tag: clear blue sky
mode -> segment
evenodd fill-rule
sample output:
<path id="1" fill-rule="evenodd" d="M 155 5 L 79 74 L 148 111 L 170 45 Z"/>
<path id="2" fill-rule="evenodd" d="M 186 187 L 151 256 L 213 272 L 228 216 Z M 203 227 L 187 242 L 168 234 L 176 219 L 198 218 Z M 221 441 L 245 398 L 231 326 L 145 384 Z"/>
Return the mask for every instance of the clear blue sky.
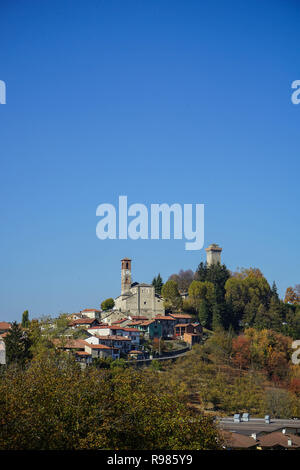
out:
<path id="1" fill-rule="evenodd" d="M 1 210 L 0 257 L 0 320 L 20 320 L 23 309 L 28 309 L 31 317 L 77 311 L 86 307 L 97 307 L 104 298 L 118 296 L 120 289 L 120 259 L 125 256 L 133 258 L 133 280 L 149 283 L 159 271 L 164 279 L 180 269 L 196 269 L 206 252 L 184 251 L 184 241 L 119 240 L 101 241 L 96 238 L 96 207 L 103 202 L 116 204 L 119 195 L 127 195 L 130 203 L 205 203 L 205 247 L 214 241 L 223 247 L 222 260 L 232 271 L 238 267 L 259 267 L 270 282 L 276 281 L 282 296 L 287 286 L 300 282 L 299 233 L 300 106 L 291 104 L 291 82 L 300 78 L 300 3 L 294 0 L 213 1 L 139 0 L 30 0 L 22 1 L 0 0 L 0 78 L 7 84 L 7 105 L 0 105 Z"/>

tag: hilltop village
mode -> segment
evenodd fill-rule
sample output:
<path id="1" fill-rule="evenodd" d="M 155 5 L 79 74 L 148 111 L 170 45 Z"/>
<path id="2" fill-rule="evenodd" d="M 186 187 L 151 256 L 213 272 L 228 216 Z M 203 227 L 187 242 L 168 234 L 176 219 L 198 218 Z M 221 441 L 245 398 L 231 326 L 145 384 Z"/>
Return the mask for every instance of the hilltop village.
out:
<path id="1" fill-rule="evenodd" d="M 300 338 L 300 285 L 287 287 L 284 300 L 279 298 L 275 281 L 271 287 L 259 268 L 249 268 L 231 272 L 221 261 L 222 247 L 212 243 L 206 250 L 206 263 L 200 262 L 196 271 L 188 270 L 171 275 L 164 284 L 159 273 L 150 284 L 137 282 L 132 280 L 132 260 L 126 257 L 121 260 L 121 293 L 115 298 L 102 300 L 100 308 L 86 308 L 76 313 L 66 313 L 54 318 L 49 317 L 29 320 L 29 311 L 24 311 L 21 323 L 0 321 L 0 369 L 6 374 L 2 386 L 2 395 L 9 393 L 13 408 L 18 407 L 17 415 L 22 417 L 22 406 L 26 408 L 24 427 L 28 422 L 28 416 L 32 416 L 31 428 L 36 426 L 36 420 L 48 420 L 52 430 L 52 418 L 57 412 L 44 416 L 44 401 L 49 399 L 49 407 L 57 408 L 57 393 L 61 393 L 59 411 L 65 405 L 66 416 L 74 410 L 74 425 L 77 430 L 78 401 L 88 393 L 92 400 L 80 409 L 85 419 L 90 420 L 90 407 L 95 407 L 93 412 L 95 435 L 91 439 L 84 429 L 71 445 L 87 447 L 116 445 L 111 433 L 112 426 L 118 434 L 120 448 L 126 447 L 119 413 L 130 416 L 126 429 L 126 436 L 130 436 L 130 448 L 137 448 L 135 418 L 138 412 L 143 440 L 148 434 L 148 413 L 150 409 L 154 422 L 166 429 L 166 415 L 173 421 L 175 407 L 186 423 L 185 432 L 180 432 L 176 439 L 183 439 L 182 446 L 200 449 L 211 435 L 208 448 L 245 449 L 300 449 L 300 364 L 292 360 L 292 341 Z M 18 433 L 7 425 L 0 448 L 6 448 Z M 14 366 L 19 366 L 19 399 L 15 400 Z M 100 408 L 108 420 L 103 428 L 97 414 Z M 2 417 L 3 422 L 14 422 L 15 412 L 8 416 L 5 411 Z M 191 440 L 191 422 L 194 426 L 198 444 Z M 50 442 L 48 430 L 45 444 L 41 444 L 43 449 Z M 107 428 L 106 441 L 98 441 Z M 156 446 L 161 445 L 161 433 L 158 433 Z M 66 385 L 69 393 L 64 404 Z M 41 434 L 41 426 L 37 425 L 37 435 Z M 30 398 L 22 400 L 27 392 Z M 34 393 L 29 392 L 32 382 Z M 61 429 L 60 424 L 57 429 L 60 437 Z M 68 441 L 69 433 L 62 440 Z M 35 393 L 37 386 L 41 395 Z M 50 388 L 44 389 L 46 382 Z"/>
<path id="2" fill-rule="evenodd" d="M 168 359 L 186 353 L 195 344 L 201 343 L 203 336 L 203 327 L 195 316 L 180 310 L 166 308 L 165 300 L 152 284 L 132 282 L 132 260 L 124 257 L 121 261 L 121 293 L 116 299 L 112 299 L 112 307 L 103 309 L 87 308 L 77 313 L 65 314 L 58 319 L 49 319 L 43 324 L 42 328 L 46 334 L 57 329 L 57 322 L 64 326 L 51 340 L 56 348 L 72 353 L 77 361 L 84 367 L 98 360 L 136 360 L 148 363 L 155 358 Z M 0 363 L 5 364 L 5 337 L 11 328 L 11 324 L 5 321 L 0 323 Z M 220 254 L 222 250 L 218 245 L 212 244 L 207 249 L 207 265 L 220 263 Z M 179 293 L 182 299 L 187 299 L 187 292 Z"/>

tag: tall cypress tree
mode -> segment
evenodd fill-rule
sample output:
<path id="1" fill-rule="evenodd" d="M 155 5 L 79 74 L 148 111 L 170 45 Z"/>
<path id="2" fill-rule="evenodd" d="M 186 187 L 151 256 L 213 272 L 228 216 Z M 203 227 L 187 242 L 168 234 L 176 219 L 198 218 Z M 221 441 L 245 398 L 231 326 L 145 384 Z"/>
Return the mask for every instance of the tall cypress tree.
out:
<path id="1" fill-rule="evenodd" d="M 28 328 L 29 324 L 29 314 L 28 310 L 25 310 L 22 315 L 22 327 L 24 328 Z"/>
<path id="2" fill-rule="evenodd" d="M 4 340 L 5 341 L 6 355 L 6 360 L 7 364 L 16 363 L 21 366 L 24 366 L 26 361 L 31 357 L 30 349 L 31 345 L 31 342 L 26 332 L 23 332 L 17 322 L 13 322 L 9 331 Z"/>
<path id="3" fill-rule="evenodd" d="M 161 291 L 164 284 L 160 274 L 159 272 L 158 276 L 153 278 L 152 284 L 155 288 L 155 293 L 159 295 L 161 295 Z"/>

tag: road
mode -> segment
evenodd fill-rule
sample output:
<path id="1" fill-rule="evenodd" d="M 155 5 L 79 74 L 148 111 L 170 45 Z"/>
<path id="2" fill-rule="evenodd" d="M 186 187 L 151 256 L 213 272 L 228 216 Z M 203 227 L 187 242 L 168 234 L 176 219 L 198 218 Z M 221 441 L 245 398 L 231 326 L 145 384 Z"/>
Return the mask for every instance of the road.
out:
<path id="1" fill-rule="evenodd" d="M 253 433 L 257 434 L 261 432 L 271 432 L 285 428 L 290 428 L 294 429 L 294 432 L 300 433 L 300 419 L 271 419 L 270 424 L 267 424 L 263 418 L 252 418 L 247 422 L 234 422 L 233 417 L 228 417 L 224 418 L 220 418 L 219 423 L 220 427 L 225 430 L 235 432 L 246 435 L 250 435 Z"/>

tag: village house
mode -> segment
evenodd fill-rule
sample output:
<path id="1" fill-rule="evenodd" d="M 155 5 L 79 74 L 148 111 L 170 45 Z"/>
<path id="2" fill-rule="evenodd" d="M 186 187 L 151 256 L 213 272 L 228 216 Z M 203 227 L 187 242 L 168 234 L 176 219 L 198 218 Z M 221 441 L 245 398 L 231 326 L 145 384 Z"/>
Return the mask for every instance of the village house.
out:
<path id="1" fill-rule="evenodd" d="M 73 329 L 78 328 L 91 328 L 96 326 L 100 324 L 99 323 L 97 319 L 90 318 L 86 317 L 87 318 L 81 318 L 71 321 L 68 325 L 69 327 Z"/>
<path id="2" fill-rule="evenodd" d="M 146 339 L 161 338 L 162 336 L 162 325 L 159 319 L 152 319 L 152 320 L 142 321 L 144 322 L 139 322 L 136 326 L 144 335 Z"/>
<path id="3" fill-rule="evenodd" d="M 86 347 L 85 341 L 79 339 L 77 340 L 71 339 L 67 339 L 63 337 L 61 338 L 57 338 L 52 340 L 52 341 L 56 348 L 60 349 L 66 352 L 70 352 L 74 354 L 76 362 L 83 364 L 88 365 L 92 363 L 92 355 L 85 351 L 85 345 Z"/>
<path id="4" fill-rule="evenodd" d="M 124 327 L 117 325 L 97 325 L 93 327 L 87 329 L 87 332 L 93 335 L 104 336 L 125 336 L 131 338 L 132 344 L 138 346 L 140 343 L 140 339 L 141 331 L 136 328 Z"/>
<path id="5" fill-rule="evenodd" d="M 202 334 L 196 333 L 190 333 L 186 332 L 188 333 L 184 333 L 183 338 L 182 336 L 183 341 L 187 343 L 190 347 L 191 348 L 194 344 L 198 344 L 201 342 Z"/>
<path id="6" fill-rule="evenodd" d="M 52 341 L 55 347 L 62 350 L 69 352 L 73 351 L 84 351 L 85 349 L 85 343 L 83 340 L 79 339 L 70 339 L 63 337 L 59 337 L 61 338 L 54 338 Z"/>
<path id="7" fill-rule="evenodd" d="M 92 355 L 89 353 L 85 351 L 76 351 L 75 354 L 75 361 L 81 364 L 82 365 L 88 365 L 92 364 Z"/>
<path id="8" fill-rule="evenodd" d="M 82 315 L 91 319 L 95 319 L 100 320 L 101 318 L 101 316 L 102 310 L 94 309 L 85 309 L 80 312 L 81 314 Z"/>
<path id="9" fill-rule="evenodd" d="M 11 328 L 11 324 L 7 322 L 3 321 L 5 322 L 0 322 L 0 335 L 2 335 L 8 332 Z"/>
<path id="10" fill-rule="evenodd" d="M 177 320 L 169 315 L 157 315 L 154 319 L 160 322 L 162 330 L 161 332 L 162 336 L 162 338 L 167 339 L 173 338 L 174 334 L 174 328 L 177 322 Z"/>
<path id="11" fill-rule="evenodd" d="M 81 315 L 81 313 L 71 313 L 73 314 L 69 314 L 66 316 L 67 320 L 73 321 L 76 320 L 83 318 L 87 318 L 86 317 Z"/>
<path id="12" fill-rule="evenodd" d="M 198 334 L 201 338 L 202 334 L 202 326 L 198 323 L 179 323 L 175 325 L 174 332 L 174 336 L 178 337 L 183 338 L 184 334 Z"/>
<path id="13" fill-rule="evenodd" d="M 103 359 L 110 358 L 114 360 L 119 358 L 119 349 L 103 344 L 94 344 L 86 343 L 85 349 L 85 353 L 86 352 L 91 355 L 92 359 L 100 358 Z"/>
<path id="14" fill-rule="evenodd" d="M 128 353 L 128 358 L 130 359 L 139 360 L 144 359 L 145 356 L 143 351 L 135 350 L 133 350 Z"/>
<path id="15" fill-rule="evenodd" d="M 193 318 L 191 315 L 183 313 L 169 313 L 169 316 L 176 320 L 176 324 L 179 323 L 191 323 L 193 322 Z"/>
<path id="16" fill-rule="evenodd" d="M 96 335 L 92 335 L 84 341 L 87 343 L 97 345 L 97 344 L 101 344 L 115 348 L 120 352 L 124 354 L 127 354 L 132 348 L 132 342 L 130 338 L 125 336 L 109 335 L 104 335 L 100 336 Z"/>
<path id="17" fill-rule="evenodd" d="M 300 436 L 293 434 L 288 434 L 285 432 L 276 431 L 264 433 L 259 436 L 254 433 L 250 436 L 236 432 L 222 431 L 222 433 L 224 440 L 224 448 L 228 450 L 300 450 Z"/>

